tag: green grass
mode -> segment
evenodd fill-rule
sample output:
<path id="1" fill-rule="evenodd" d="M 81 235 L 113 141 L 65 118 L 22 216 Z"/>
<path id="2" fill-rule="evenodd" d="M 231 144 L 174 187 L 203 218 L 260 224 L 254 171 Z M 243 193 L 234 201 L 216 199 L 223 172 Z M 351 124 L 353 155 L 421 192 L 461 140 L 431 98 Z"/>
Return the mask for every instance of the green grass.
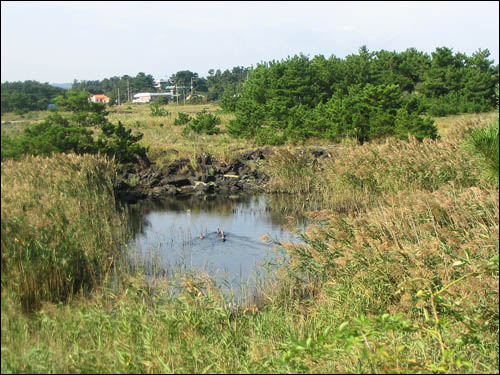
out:
<path id="1" fill-rule="evenodd" d="M 46 276 L 55 271 L 61 281 L 69 276 L 61 265 L 68 254 L 87 254 L 87 259 L 119 259 L 118 245 L 125 234 L 113 231 L 122 225 L 108 188 L 113 168 L 103 159 L 67 156 L 2 163 L 2 372 L 93 373 L 115 372 L 210 373 L 497 373 L 499 369 L 499 264 L 499 207 L 498 186 L 482 174 L 483 161 L 462 147 L 472 129 L 483 129 L 487 118 L 475 115 L 451 121 L 441 140 L 420 142 L 391 141 L 362 145 L 330 145 L 334 157 L 316 162 L 292 147 L 283 147 L 267 165 L 273 189 L 297 194 L 297 213 L 311 207 L 322 209 L 307 213 L 313 223 L 303 234 L 305 245 L 283 244 L 291 261 L 278 270 L 279 278 L 260 282 L 257 295 L 249 295 L 241 306 L 223 295 L 207 276 L 177 273 L 148 282 L 142 272 L 118 268 L 115 278 L 107 278 L 109 263 L 93 264 L 103 277 L 88 284 L 87 293 L 50 294 Z M 28 315 L 22 305 L 23 288 L 44 290 Z M 43 244 L 44 254 L 54 251 L 54 257 L 40 263 L 31 248 L 19 245 L 15 239 Z M 157 149 L 171 147 L 186 151 L 203 141 L 200 137 L 174 143 L 158 140 Z M 167 136 L 170 124 L 160 128 L 157 117 L 145 120 L 150 142 L 154 141 L 153 130 Z M 221 151 L 218 136 L 207 139 L 206 149 Z M 179 294 L 172 293 L 171 285 L 181 285 Z M 22 284 L 26 277 L 39 283 Z M 228 150 L 235 151 L 236 144 L 228 142 Z"/>

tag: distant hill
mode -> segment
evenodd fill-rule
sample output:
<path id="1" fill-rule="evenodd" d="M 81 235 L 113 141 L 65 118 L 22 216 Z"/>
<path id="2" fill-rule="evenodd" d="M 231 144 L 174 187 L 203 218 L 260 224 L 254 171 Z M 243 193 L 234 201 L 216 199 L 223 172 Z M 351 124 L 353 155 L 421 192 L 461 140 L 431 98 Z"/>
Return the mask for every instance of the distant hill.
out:
<path id="1" fill-rule="evenodd" d="M 73 83 L 50 83 L 50 85 L 57 87 L 58 87 L 69 90 L 70 89 L 72 88 Z"/>
<path id="2" fill-rule="evenodd" d="M 48 106 L 57 95 L 64 95 L 66 89 L 46 83 L 42 83 L 35 81 L 29 80 L 22 82 L 9 82 L 1 83 L 1 114 L 14 111 L 21 114 L 34 110 L 46 110 Z"/>

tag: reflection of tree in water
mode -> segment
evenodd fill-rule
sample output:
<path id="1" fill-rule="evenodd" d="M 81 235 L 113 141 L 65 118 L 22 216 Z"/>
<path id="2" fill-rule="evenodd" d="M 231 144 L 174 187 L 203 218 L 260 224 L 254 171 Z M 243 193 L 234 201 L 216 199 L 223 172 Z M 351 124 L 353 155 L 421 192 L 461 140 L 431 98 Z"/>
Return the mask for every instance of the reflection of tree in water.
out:
<path id="1" fill-rule="evenodd" d="M 293 195 L 285 194 L 263 194 L 258 196 L 252 195 L 240 195 L 236 196 L 220 195 L 212 197 L 198 197 L 194 196 L 178 197 L 167 197 L 161 200 L 148 200 L 132 205 L 128 205 L 127 209 L 130 220 L 130 225 L 133 233 L 144 233 L 144 229 L 150 225 L 146 218 L 147 214 L 158 211 L 185 212 L 190 212 L 191 214 L 204 213 L 215 213 L 221 216 L 255 215 L 256 220 L 263 220 L 268 221 L 272 224 L 281 226 L 288 223 L 286 216 L 293 216 L 296 220 L 296 225 L 303 228 L 306 222 L 303 213 L 310 209 L 308 202 L 303 199 Z"/>
<path id="2" fill-rule="evenodd" d="M 270 217 L 271 223 L 281 225 L 289 223 L 288 222 L 285 217 L 290 216 L 294 218 L 295 222 L 298 227 L 305 227 L 307 220 L 303 213 L 311 210 L 316 209 L 309 201 L 304 200 L 303 196 L 287 194 L 271 194 L 267 202 L 267 208 Z"/>
<path id="3" fill-rule="evenodd" d="M 198 197 L 194 196 L 176 197 L 166 197 L 160 200 L 147 200 L 134 204 L 128 205 L 127 209 L 130 223 L 133 233 L 144 233 L 144 229 L 150 225 L 146 218 L 147 214 L 158 211 L 186 212 L 190 212 L 194 214 L 203 212 L 208 213 L 216 213 L 222 216 L 229 216 L 234 214 L 237 210 L 238 206 L 248 207 L 251 202 L 253 197 L 248 195 L 234 196 L 219 196 L 212 197 Z"/>

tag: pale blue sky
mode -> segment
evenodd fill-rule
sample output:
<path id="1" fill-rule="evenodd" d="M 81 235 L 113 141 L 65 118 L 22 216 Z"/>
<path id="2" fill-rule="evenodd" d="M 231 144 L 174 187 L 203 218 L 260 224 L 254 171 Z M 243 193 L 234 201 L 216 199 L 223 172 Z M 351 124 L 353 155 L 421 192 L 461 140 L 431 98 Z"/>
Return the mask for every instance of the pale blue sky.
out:
<path id="1" fill-rule="evenodd" d="M 479 49 L 489 49 L 496 65 L 499 60 L 499 1 L 443 2 L 155 2 L 55 2 L 1 1 L 1 82 L 31 80 L 56 83 L 100 79 L 127 74 L 133 76 L 140 72 L 151 74 L 156 78 L 166 78 L 180 70 L 190 70 L 206 77 L 210 68 L 225 70 L 237 66 L 250 66 L 262 61 L 278 60 L 301 53 L 311 57 L 318 55 L 343 57 L 358 52 L 359 46 L 366 45 L 370 51 L 386 50 L 399 52 L 411 47 L 429 53 L 442 45 L 470 55 Z"/>

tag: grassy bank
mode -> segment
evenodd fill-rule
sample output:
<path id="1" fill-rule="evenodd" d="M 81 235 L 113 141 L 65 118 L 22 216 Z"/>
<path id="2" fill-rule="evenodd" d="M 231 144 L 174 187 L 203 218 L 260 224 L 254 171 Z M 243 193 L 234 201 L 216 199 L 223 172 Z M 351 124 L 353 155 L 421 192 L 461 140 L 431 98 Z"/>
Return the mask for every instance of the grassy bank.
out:
<path id="1" fill-rule="evenodd" d="M 420 142 L 390 141 L 356 146 L 345 145 L 330 147 L 333 157 L 313 162 L 306 154 L 285 146 L 267 165 L 273 189 L 297 194 L 299 209 L 322 208 L 308 214 L 315 223 L 304 232 L 305 246 L 283 245 L 290 255 L 290 264 L 280 271 L 281 280 L 261 284 L 258 294 L 236 309 L 213 286 L 209 279 L 191 275 L 177 275 L 182 286 L 180 295 L 173 295 L 166 286 L 177 280 L 157 278 L 151 285 L 141 273 L 122 273 L 122 284 L 111 288 L 96 277 L 92 292 L 85 297 L 51 299 L 41 293 L 38 306 L 31 315 L 23 313 L 18 286 L 26 275 L 37 275 L 36 280 L 45 280 L 52 270 L 63 270 L 66 253 L 89 254 L 82 259 L 96 259 L 103 280 L 110 266 L 105 260 L 115 255 L 120 236 L 112 230 L 119 221 L 107 189 L 111 167 L 102 160 L 93 158 L 59 157 L 2 163 L 2 372 L 73 372 L 280 373 L 385 372 L 498 373 L 499 289 L 498 279 L 499 223 L 498 186 L 483 174 L 484 163 L 463 146 L 471 129 L 483 128 L 494 116 L 461 116 L 447 124 L 441 140 Z M 35 268 L 37 257 L 21 262 L 22 250 L 31 248 L 18 245 L 12 233 L 4 234 L 4 222 L 37 243 L 49 238 L 42 252 L 48 261 Z M 177 126 L 151 124 L 151 139 L 168 133 Z M 172 144 L 165 140 L 156 148 L 189 150 L 185 143 Z M 60 271 L 62 281 L 73 275 Z M 26 224 L 14 226 L 20 216 Z M 41 290 L 53 290 L 41 282 Z"/>
<path id="2" fill-rule="evenodd" d="M 230 160 L 236 151 L 255 147 L 254 143 L 248 140 L 236 140 L 225 133 L 226 126 L 233 115 L 220 113 L 220 108 L 217 104 L 194 105 L 177 105 L 173 103 L 162 107 L 168 114 L 164 116 L 152 116 L 150 105 L 142 105 L 122 106 L 110 113 L 109 118 L 111 122 L 120 121 L 127 127 L 142 132 L 144 136 L 140 143 L 149 147 L 149 157 L 160 165 L 168 163 L 178 158 L 183 157 L 191 158 L 203 152 L 207 152 L 220 160 L 226 161 Z M 181 135 L 185 125 L 173 125 L 180 112 L 188 115 L 192 118 L 204 109 L 210 114 L 217 114 L 221 121 L 219 127 L 222 131 L 221 135 L 191 134 L 187 136 Z"/>
<path id="3" fill-rule="evenodd" d="M 113 195 L 114 164 L 100 157 L 67 155 L 60 155 L 49 158 L 27 157 L 20 161 L 2 161 L 1 185 L 2 189 L 2 222 L 1 226 L 2 240 L 2 291 L 12 292 L 27 312 L 40 305 L 41 301 L 59 301 L 64 300 L 80 289 L 89 290 L 100 284 L 107 275 L 116 260 L 123 235 L 122 218 L 116 211 Z"/>
<path id="4" fill-rule="evenodd" d="M 412 139 L 408 142 L 389 138 L 381 143 L 369 143 L 362 145 L 340 145 L 328 151 L 331 157 L 320 162 L 316 161 L 311 155 L 295 148 L 284 148 L 268 161 L 266 169 L 271 177 L 270 188 L 276 191 L 298 194 L 297 198 L 302 199 L 301 195 L 306 195 L 311 203 L 316 202 L 324 208 L 331 208 L 343 212 L 354 210 L 358 213 L 367 207 L 377 204 L 379 200 L 402 191 L 433 191 L 450 182 L 461 188 L 476 186 L 491 186 L 483 178 L 481 161 L 473 157 L 471 152 L 467 152 L 466 140 L 470 132 L 488 126 L 489 118 L 477 116 L 457 119 L 455 123 L 455 131 L 438 140 L 425 139 L 422 143 Z"/>

